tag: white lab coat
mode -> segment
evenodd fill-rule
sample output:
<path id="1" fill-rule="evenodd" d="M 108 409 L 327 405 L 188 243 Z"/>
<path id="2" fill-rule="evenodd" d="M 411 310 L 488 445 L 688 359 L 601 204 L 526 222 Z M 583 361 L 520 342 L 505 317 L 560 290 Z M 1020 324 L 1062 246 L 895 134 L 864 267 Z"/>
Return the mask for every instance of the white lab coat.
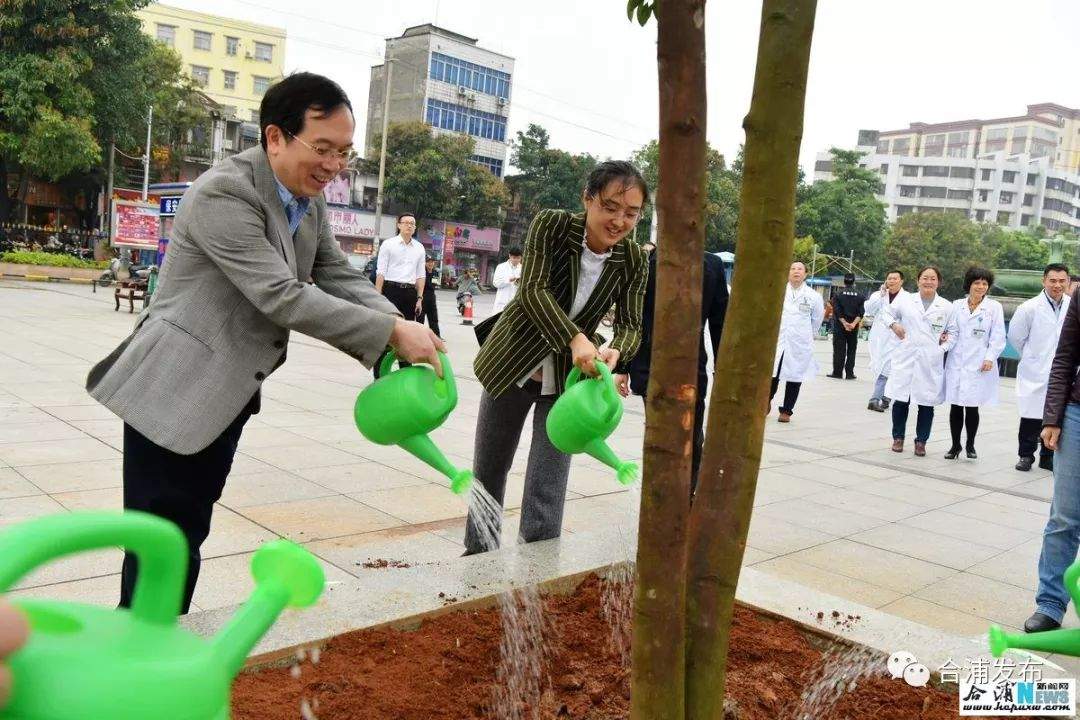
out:
<path id="1" fill-rule="evenodd" d="M 901 288 L 890 303 L 887 290 L 883 296 L 880 291 L 875 293 L 865 301 L 864 316 L 873 316 L 874 320 L 869 334 L 870 368 L 872 380 L 882 375 L 887 377 L 890 373 L 892 355 L 900 341 L 884 321 L 884 312 L 887 306 L 898 301 L 909 293 Z"/>
<path id="2" fill-rule="evenodd" d="M 493 284 L 497 289 L 496 295 L 492 311 L 493 314 L 501 311 L 512 301 L 516 294 L 518 286 L 517 282 L 511 282 L 512 279 L 519 279 L 521 274 L 521 263 L 514 267 L 507 261 L 498 265 L 493 275 Z"/>
<path id="3" fill-rule="evenodd" d="M 1018 306 L 1010 322 L 1007 334 L 1008 340 L 1020 355 L 1016 379 L 1016 391 L 1019 414 L 1023 418 L 1042 418 L 1049 374 L 1070 300 L 1068 293 L 1063 296 L 1060 309 L 1056 315 L 1045 291 Z"/>
<path id="4" fill-rule="evenodd" d="M 995 405 L 998 401 L 999 374 L 996 362 L 1006 344 L 1006 335 L 1002 305 L 996 300 L 986 296 L 972 314 L 969 310 L 967 297 L 954 301 L 951 321 L 952 329 L 956 334 L 956 341 L 949 353 L 946 363 L 946 403 L 969 407 Z M 980 369 L 983 361 L 992 361 L 992 369 L 983 373 Z"/>
<path id="5" fill-rule="evenodd" d="M 777 369 L 782 357 L 783 361 L 778 379 L 787 382 L 804 382 L 816 376 L 818 368 L 813 356 L 813 348 L 814 338 L 820 328 L 824 315 L 824 305 L 821 295 L 804 283 L 799 289 L 793 289 L 789 282 L 785 287 L 785 293 L 776 353 L 774 358 L 773 377 L 777 377 Z"/>
<path id="6" fill-rule="evenodd" d="M 941 336 L 950 326 L 951 302 L 937 295 L 926 310 L 918 293 L 909 293 L 893 302 L 881 316 L 887 327 L 898 322 L 906 333 L 905 338 L 899 341 L 892 355 L 890 372 L 884 395 L 894 401 L 913 402 L 918 405 L 933 406 L 940 404 L 944 399 L 944 356 L 955 341 L 955 335 L 950 335 L 941 344 Z"/>

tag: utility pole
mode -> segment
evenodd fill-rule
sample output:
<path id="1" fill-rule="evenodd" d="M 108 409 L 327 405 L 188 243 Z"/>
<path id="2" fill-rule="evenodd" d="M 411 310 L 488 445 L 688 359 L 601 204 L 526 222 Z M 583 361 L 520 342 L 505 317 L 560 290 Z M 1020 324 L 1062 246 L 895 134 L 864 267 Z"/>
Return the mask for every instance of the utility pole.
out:
<path id="1" fill-rule="evenodd" d="M 153 110 L 152 104 L 149 108 L 147 127 L 146 146 L 143 160 L 144 168 L 144 175 L 142 187 L 142 202 L 147 201 L 151 144 L 151 137 Z"/>
<path id="2" fill-rule="evenodd" d="M 375 224 L 373 244 L 373 256 L 377 255 L 379 248 L 383 204 L 387 140 L 390 94 L 393 60 L 388 58 L 386 63 L 383 105 L 382 132 L 375 216 Z"/>
<path id="3" fill-rule="evenodd" d="M 106 238 L 105 243 L 106 247 L 111 242 L 113 195 L 113 191 L 115 160 L 115 140 L 110 140 L 109 144 L 106 182 L 104 204 L 104 217 L 100 227 L 105 228 Z M 101 260 L 105 258 L 104 248 L 95 246 L 95 259 Z"/>

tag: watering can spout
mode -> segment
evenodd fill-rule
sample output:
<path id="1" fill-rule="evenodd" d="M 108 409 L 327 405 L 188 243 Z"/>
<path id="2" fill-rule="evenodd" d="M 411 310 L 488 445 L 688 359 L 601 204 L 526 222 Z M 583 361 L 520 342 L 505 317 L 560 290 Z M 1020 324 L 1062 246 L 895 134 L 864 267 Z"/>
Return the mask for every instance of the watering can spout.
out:
<path id="1" fill-rule="evenodd" d="M 398 442 L 399 446 L 414 456 L 423 461 L 450 479 L 452 493 L 460 495 L 468 490 L 472 482 L 473 476 L 471 471 L 458 469 L 449 462 L 445 456 L 426 434 L 420 434 L 405 438 Z"/>
<path id="2" fill-rule="evenodd" d="M 277 540 L 263 546 L 252 559 L 251 569 L 256 583 L 256 590 L 227 625 L 212 641 L 211 651 L 228 672 L 234 674 L 242 668 L 249 653 L 286 607 L 301 607 L 313 605 L 321 594 L 325 583 L 325 576 L 322 568 L 310 553 L 288 540 Z"/>
<path id="3" fill-rule="evenodd" d="M 616 470 L 617 478 L 622 485 L 630 485 L 639 479 L 639 468 L 635 463 L 621 461 L 603 439 L 595 439 L 586 443 L 585 450 L 587 454 L 608 466 Z"/>
<path id="4" fill-rule="evenodd" d="M 989 632 L 989 643 L 991 652 L 994 657 L 1000 657 L 1007 649 L 1014 648 L 1064 654 L 1072 656 L 1080 656 L 1080 629 L 1065 629 L 1027 634 L 1012 634 L 1004 632 L 998 625 L 992 625 Z"/>

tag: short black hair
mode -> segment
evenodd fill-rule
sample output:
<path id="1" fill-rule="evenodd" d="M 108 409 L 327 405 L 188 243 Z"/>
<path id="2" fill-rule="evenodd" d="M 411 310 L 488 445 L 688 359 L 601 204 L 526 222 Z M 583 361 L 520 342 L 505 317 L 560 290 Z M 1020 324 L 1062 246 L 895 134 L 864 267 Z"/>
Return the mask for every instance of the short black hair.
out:
<path id="1" fill-rule="evenodd" d="M 886 279 L 890 275 L 895 273 L 899 275 L 902 280 L 906 279 L 904 274 L 901 270 L 897 269 L 890 269 L 886 274 Z"/>
<path id="2" fill-rule="evenodd" d="M 521 247 L 516 245 L 508 247 L 508 256 L 516 256 L 520 257 L 523 253 Z"/>
<path id="3" fill-rule="evenodd" d="M 919 278 L 925 271 L 929 269 L 934 271 L 936 276 L 939 283 L 940 284 L 942 280 L 942 274 L 940 270 L 937 266 L 931 265 L 926 265 L 921 268 L 917 274 L 916 278 Z"/>
<path id="4" fill-rule="evenodd" d="M 270 125 L 276 125 L 291 137 L 302 133 L 306 113 L 310 110 L 318 111 L 324 117 L 344 105 L 352 113 L 352 106 L 344 90 L 335 82 L 324 76 L 307 72 L 297 72 L 289 75 L 269 88 L 262 98 L 259 111 L 260 141 L 264 151 L 267 147 L 266 128 Z"/>
<path id="5" fill-rule="evenodd" d="M 397 216 L 396 223 L 400 223 L 403 218 L 408 217 L 412 217 L 415 222 L 416 218 L 415 213 L 409 212 L 403 212 Z"/>
<path id="6" fill-rule="evenodd" d="M 1051 272 L 1064 272 L 1067 274 L 1069 273 L 1068 268 L 1066 265 L 1059 263 L 1052 263 L 1045 266 L 1043 276 L 1045 277 Z"/>
<path id="7" fill-rule="evenodd" d="M 849 286 L 849 287 L 854 285 L 856 281 L 856 276 L 852 273 L 846 273 L 843 278 L 845 286 Z"/>
<path id="8" fill-rule="evenodd" d="M 976 281 L 981 280 L 985 280 L 990 287 L 994 282 L 994 275 L 991 270 L 977 266 L 972 266 L 967 269 L 964 276 L 964 291 L 967 292 L 970 290 L 970 286 Z"/>
<path id="9" fill-rule="evenodd" d="M 631 163 L 624 161 L 606 161 L 598 164 L 588 176 L 585 191 L 587 196 L 591 198 L 595 197 L 613 181 L 622 181 L 622 188 L 620 192 L 624 192 L 628 189 L 636 186 L 642 193 L 645 204 L 649 202 L 650 196 L 647 183 L 638 169 Z"/>

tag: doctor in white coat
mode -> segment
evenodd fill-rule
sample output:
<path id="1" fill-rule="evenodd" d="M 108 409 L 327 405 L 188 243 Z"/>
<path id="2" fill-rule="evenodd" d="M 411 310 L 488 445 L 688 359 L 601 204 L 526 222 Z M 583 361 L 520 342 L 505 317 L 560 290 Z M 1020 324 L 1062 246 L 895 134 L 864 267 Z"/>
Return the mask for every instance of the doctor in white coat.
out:
<path id="1" fill-rule="evenodd" d="M 883 318 L 900 341 L 892 356 L 890 373 L 884 393 L 892 399 L 892 451 L 902 453 L 910 404 L 914 402 L 918 407 L 914 455 L 925 456 L 925 447 L 932 427 L 934 407 L 944 401 L 944 356 L 955 341 L 955 334 L 948 333 L 952 303 L 936 294 L 942 277 L 937 267 L 927 266 L 920 270 L 918 277 L 918 293 L 909 294 L 890 305 Z"/>
<path id="2" fill-rule="evenodd" d="M 1021 356 L 1017 369 L 1016 390 L 1020 422 L 1018 437 L 1019 460 L 1014 468 L 1021 471 L 1029 471 L 1033 465 L 1035 450 L 1039 448 L 1039 467 L 1048 470 L 1053 470 L 1053 451 L 1044 446 L 1038 448 L 1049 373 L 1056 350 L 1060 333 L 1071 298 L 1065 293 L 1069 285 L 1068 268 L 1062 264 L 1050 264 L 1044 269 L 1043 292 L 1020 305 L 1011 319 L 1008 330 L 1008 340 Z"/>
<path id="3" fill-rule="evenodd" d="M 995 279 L 992 272 L 982 267 L 971 267 L 965 272 L 964 286 L 968 296 L 954 301 L 949 332 L 955 335 L 956 341 L 947 357 L 945 371 L 946 402 L 950 404 L 950 425 L 952 444 L 944 459 L 956 459 L 961 451 L 960 441 L 962 430 L 966 429 L 965 451 L 969 459 L 977 458 L 974 443 L 979 424 L 979 407 L 986 405 L 995 405 L 998 401 L 999 374 L 996 363 L 1006 344 L 1006 335 L 1003 310 L 1000 302 L 986 296 Z"/>
<path id="4" fill-rule="evenodd" d="M 884 412 L 889 406 L 891 401 L 884 393 L 891 367 L 891 357 L 900 341 L 884 321 L 884 310 L 908 293 L 903 288 L 904 274 L 899 270 L 892 270 L 887 273 L 885 282 L 879 291 L 865 301 L 865 316 L 873 316 L 874 320 L 869 335 L 870 361 L 869 366 L 875 381 L 874 391 L 867 408 L 877 412 Z"/>
<path id="5" fill-rule="evenodd" d="M 492 310 L 492 314 L 502 311 L 516 295 L 521 273 L 522 250 L 516 246 L 511 246 L 508 251 L 508 260 L 498 265 L 493 276 L 493 284 L 497 290 Z"/>
<path id="6" fill-rule="evenodd" d="M 770 402 L 775 395 L 782 380 L 786 383 L 783 403 L 780 407 L 778 421 L 784 423 L 790 422 L 802 383 L 817 375 L 818 366 L 813 356 L 813 343 L 824 317 L 824 304 L 821 296 L 806 285 L 806 265 L 796 260 L 790 266 L 789 281 L 786 286 L 770 393 Z"/>

